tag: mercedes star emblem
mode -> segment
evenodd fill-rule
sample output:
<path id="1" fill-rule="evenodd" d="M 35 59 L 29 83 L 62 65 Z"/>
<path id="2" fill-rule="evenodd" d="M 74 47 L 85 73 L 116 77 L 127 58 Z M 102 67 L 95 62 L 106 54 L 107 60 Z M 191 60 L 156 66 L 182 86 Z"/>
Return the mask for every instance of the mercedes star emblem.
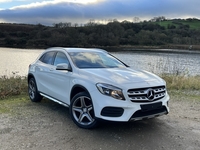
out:
<path id="1" fill-rule="evenodd" d="M 148 89 L 147 94 L 147 98 L 151 101 L 155 100 L 154 99 L 154 96 L 155 94 L 153 89 Z"/>

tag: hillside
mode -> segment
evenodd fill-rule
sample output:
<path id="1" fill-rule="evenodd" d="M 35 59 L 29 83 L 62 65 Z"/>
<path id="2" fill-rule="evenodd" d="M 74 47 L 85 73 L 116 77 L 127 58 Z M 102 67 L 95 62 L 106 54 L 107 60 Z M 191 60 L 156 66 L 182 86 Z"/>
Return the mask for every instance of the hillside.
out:
<path id="1" fill-rule="evenodd" d="M 175 48 L 186 49 L 191 48 L 200 50 L 200 20 L 196 19 L 185 19 L 187 20 L 179 19 L 169 20 L 163 19 L 165 20 L 147 21 L 136 23 L 126 21 L 120 22 L 115 20 L 106 24 L 99 24 L 94 22 L 86 24 L 83 26 L 71 26 L 71 24 L 65 23 L 61 23 L 55 24 L 52 27 L 40 25 L 16 24 L 0 23 L 0 47 L 7 47 L 30 48 L 45 48 L 54 46 L 75 47 L 141 47 L 168 48 Z"/>
<path id="2" fill-rule="evenodd" d="M 200 20 L 196 19 L 188 19 L 184 20 L 180 19 L 172 19 L 174 20 L 169 20 L 159 21 L 155 22 L 161 26 L 165 27 L 166 29 L 175 26 L 173 27 L 179 28 L 181 26 L 189 27 L 189 29 L 191 29 L 200 30 Z"/>

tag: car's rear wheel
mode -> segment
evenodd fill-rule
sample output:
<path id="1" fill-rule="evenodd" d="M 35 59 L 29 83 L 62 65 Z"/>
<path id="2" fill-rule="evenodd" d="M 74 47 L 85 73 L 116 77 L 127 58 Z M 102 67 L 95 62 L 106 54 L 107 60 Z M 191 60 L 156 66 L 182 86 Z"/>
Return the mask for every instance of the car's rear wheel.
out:
<path id="1" fill-rule="evenodd" d="M 30 98 L 32 102 L 40 102 L 42 99 L 42 97 L 39 93 L 37 87 L 36 82 L 34 78 L 31 78 L 28 83 L 28 93 Z"/>
<path id="2" fill-rule="evenodd" d="M 77 94 L 72 98 L 72 100 L 70 106 L 70 114 L 72 118 L 72 119 L 76 125 L 82 128 L 88 129 L 90 128 L 94 128 L 97 124 L 97 120 L 95 119 L 94 108 L 92 102 L 92 100 L 87 92 L 81 92 Z"/>

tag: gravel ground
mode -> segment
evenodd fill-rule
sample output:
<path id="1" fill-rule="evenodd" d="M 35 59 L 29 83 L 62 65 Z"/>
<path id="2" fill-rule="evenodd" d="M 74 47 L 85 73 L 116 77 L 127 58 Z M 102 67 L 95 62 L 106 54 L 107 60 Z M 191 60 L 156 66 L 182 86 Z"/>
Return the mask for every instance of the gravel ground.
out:
<path id="1" fill-rule="evenodd" d="M 187 97 L 173 96 L 170 102 L 170 113 L 167 115 L 148 120 L 124 123 L 108 122 L 102 122 L 100 126 L 91 130 L 82 129 L 77 127 L 70 118 L 68 109 L 48 100 L 44 100 L 40 103 L 32 103 L 26 97 L 26 100 L 20 100 L 16 103 L 7 103 L 2 100 L 0 101 L 1 109 L 5 108 L 7 111 L 0 113 L 0 150 L 123 150 L 130 150 L 134 149 L 143 150 L 200 150 L 200 101 L 198 96 L 194 96 L 194 100 L 187 100 Z"/>

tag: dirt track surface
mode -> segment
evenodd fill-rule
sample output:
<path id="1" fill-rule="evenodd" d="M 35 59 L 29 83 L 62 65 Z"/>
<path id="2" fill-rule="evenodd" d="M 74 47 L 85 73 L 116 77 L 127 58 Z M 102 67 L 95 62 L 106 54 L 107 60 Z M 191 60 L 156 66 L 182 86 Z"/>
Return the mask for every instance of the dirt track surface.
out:
<path id="1" fill-rule="evenodd" d="M 70 118 L 68 109 L 53 102 L 44 99 L 41 103 L 31 103 L 27 97 L 27 102 L 12 106 L 11 111 L 7 113 L 0 114 L 0 150 L 134 150 L 132 149 L 141 150 L 200 150 L 200 101 L 174 100 L 172 99 L 170 103 L 170 107 L 171 109 L 170 114 L 157 118 L 142 121 L 125 123 L 107 122 L 103 122 L 99 127 L 91 130 L 82 129 L 77 127 Z"/>

